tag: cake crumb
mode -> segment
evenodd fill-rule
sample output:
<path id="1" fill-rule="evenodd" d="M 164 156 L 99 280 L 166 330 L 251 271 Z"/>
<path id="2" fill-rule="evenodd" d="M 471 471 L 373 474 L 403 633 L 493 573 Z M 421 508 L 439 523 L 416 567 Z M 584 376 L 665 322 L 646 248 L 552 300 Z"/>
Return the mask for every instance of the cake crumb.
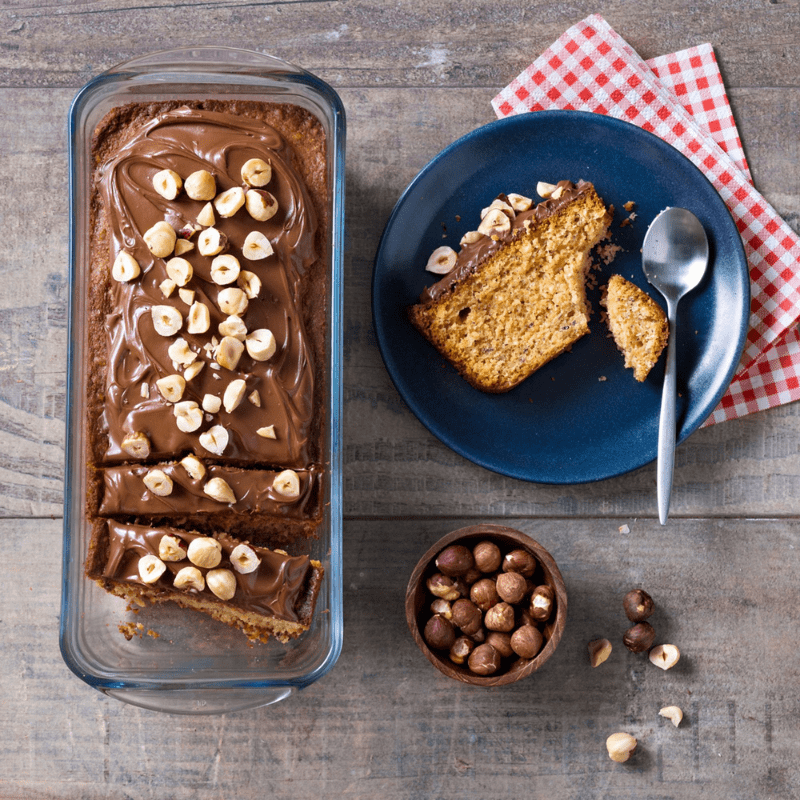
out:
<path id="1" fill-rule="evenodd" d="M 628 525 L 624 524 L 618 528 L 619 532 L 623 534 L 627 534 L 630 533 L 630 529 Z"/>
<path id="2" fill-rule="evenodd" d="M 636 205 L 635 201 L 630 200 L 623 204 L 623 208 L 627 211 L 629 212 L 633 210 L 634 209 Z"/>
<path id="3" fill-rule="evenodd" d="M 607 377 L 603 375 L 601 376 L 599 376 L 598 380 L 599 382 L 603 382 L 607 381 Z"/>
<path id="4" fill-rule="evenodd" d="M 615 259 L 617 254 L 622 250 L 621 246 L 609 242 L 609 243 L 598 248 L 596 252 L 605 265 L 609 265 Z"/>

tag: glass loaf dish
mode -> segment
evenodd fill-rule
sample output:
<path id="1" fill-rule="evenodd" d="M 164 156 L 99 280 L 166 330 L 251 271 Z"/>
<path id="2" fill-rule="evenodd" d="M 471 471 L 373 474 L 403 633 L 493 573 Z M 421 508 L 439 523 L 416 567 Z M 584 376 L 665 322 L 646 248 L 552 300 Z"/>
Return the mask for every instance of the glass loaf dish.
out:
<path id="1" fill-rule="evenodd" d="M 310 73 L 270 56 L 225 48 L 194 48 L 152 54 L 118 66 L 91 80 L 74 99 L 69 116 L 70 156 L 70 297 L 63 575 L 60 644 L 65 663 L 84 681 L 105 693 L 141 707 L 183 714 L 218 713 L 269 704 L 282 699 L 326 674 L 338 658 L 342 641 L 341 484 L 341 315 L 345 119 L 341 100 L 331 88 Z M 325 132 L 329 223 L 327 249 L 329 271 L 325 349 L 325 415 L 323 492 L 326 501 L 318 538 L 295 542 L 289 549 L 293 555 L 302 552 L 323 563 L 325 572 L 310 630 L 287 643 L 252 644 L 242 633 L 201 614 L 167 604 L 142 609 L 138 614 L 126 610 L 126 603 L 85 578 L 83 569 L 92 528 L 85 515 L 87 484 L 85 464 L 86 370 L 86 337 L 92 135 L 98 122 L 114 107 L 136 102 L 209 100 L 250 100 L 291 104 L 306 109 L 319 120 Z M 123 637 L 119 625 L 142 624 L 132 639 Z"/>

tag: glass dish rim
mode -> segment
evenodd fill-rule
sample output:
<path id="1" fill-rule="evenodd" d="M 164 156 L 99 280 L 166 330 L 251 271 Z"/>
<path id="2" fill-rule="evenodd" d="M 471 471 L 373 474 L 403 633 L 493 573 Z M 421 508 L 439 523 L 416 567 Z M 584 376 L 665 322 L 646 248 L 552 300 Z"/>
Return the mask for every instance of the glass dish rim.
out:
<path id="1" fill-rule="evenodd" d="M 69 571 L 74 545 L 70 529 L 76 500 L 69 488 L 76 436 L 75 425 L 81 423 L 73 398 L 77 390 L 73 347 L 74 335 L 81 332 L 81 321 L 76 319 L 74 298 L 77 272 L 77 237 L 78 171 L 81 165 L 77 149 L 85 144 L 79 133 L 80 116 L 104 86 L 142 77 L 144 85 L 156 75 L 179 71 L 190 72 L 197 85 L 232 85 L 238 76 L 246 78 L 240 85 L 300 87 L 313 95 L 304 97 L 324 110 L 331 143 L 328 150 L 332 180 L 330 206 L 329 258 L 330 262 L 330 353 L 327 359 L 331 376 L 340 375 L 342 364 L 343 251 L 345 174 L 344 159 L 346 124 L 344 107 L 337 93 L 326 83 L 308 71 L 274 56 L 237 48 L 209 46 L 155 51 L 118 64 L 91 78 L 75 95 L 68 113 L 69 246 L 68 251 L 68 278 L 70 290 L 67 326 L 66 428 L 62 576 L 59 634 L 59 647 L 66 665 L 81 680 L 99 690 L 126 690 L 182 693 L 206 689 L 214 690 L 283 687 L 301 689 L 322 677 L 334 666 L 341 652 L 343 640 L 342 585 L 342 525 L 341 380 L 331 379 L 328 393 L 329 445 L 325 455 L 330 458 L 329 566 L 331 571 L 328 603 L 331 619 L 326 656 L 309 672 L 297 677 L 194 679 L 125 678 L 115 679 L 88 671 L 69 637 L 75 609 L 70 607 L 71 597 Z M 236 63 L 212 64 L 201 59 L 212 52 L 246 56 L 250 60 L 246 67 Z M 181 57 L 187 60 L 166 62 Z"/>

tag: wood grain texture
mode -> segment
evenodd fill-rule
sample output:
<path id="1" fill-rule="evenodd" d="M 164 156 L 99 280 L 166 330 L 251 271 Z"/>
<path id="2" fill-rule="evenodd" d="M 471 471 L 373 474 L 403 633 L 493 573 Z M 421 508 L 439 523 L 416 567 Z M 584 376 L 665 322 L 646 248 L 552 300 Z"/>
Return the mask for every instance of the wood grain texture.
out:
<path id="1" fill-rule="evenodd" d="M 577 800 L 743 800 L 796 797 L 800 774 L 797 730 L 800 516 L 800 406 L 790 405 L 699 431 L 677 449 L 673 518 L 666 530 L 655 523 L 655 468 L 584 487 L 541 487 L 496 476 L 460 458 L 433 438 L 405 407 L 386 373 L 375 342 L 370 309 L 371 266 L 384 223 L 404 188 L 429 159 L 458 137 L 494 119 L 489 102 L 494 93 L 573 23 L 599 12 L 646 58 L 711 40 L 723 71 L 756 185 L 795 230 L 800 230 L 800 4 L 795 0 L 690 0 L 544 2 L 379 0 L 17 0 L 0 4 L 0 171 L 5 191 L 0 254 L 0 536 L 5 555 L 0 570 L 0 797 L 4 800 L 98 800 L 109 797 L 241 800 L 252 798 L 374 798 L 412 800 L 516 797 Z M 348 113 L 344 406 L 345 556 L 345 647 L 332 673 L 278 706 L 221 717 L 177 718 L 140 710 L 99 694 L 69 672 L 58 650 L 67 327 L 66 114 L 75 91 L 88 79 L 120 61 L 164 47 L 222 43 L 276 54 L 316 72 L 340 91 Z M 541 542 L 559 562 L 570 596 L 566 634 L 552 660 L 530 680 L 485 692 L 448 681 L 425 662 L 406 630 L 403 609 L 405 582 L 420 554 L 446 531 L 481 521 L 513 525 Z M 660 639 L 677 643 L 684 654 L 677 668 L 664 674 L 623 648 L 622 594 L 637 584 L 649 589 L 659 605 L 653 620 Z M 627 765 L 608 761 L 603 742 L 616 729 L 639 737 L 640 751 Z M 585 644 L 599 635 L 615 642 L 611 659 L 595 671 L 589 667 Z M 675 703 L 687 716 L 678 730 L 657 714 L 661 706 Z"/>
<path id="2" fill-rule="evenodd" d="M 656 797 L 662 800 L 791 798 L 800 776 L 796 727 L 800 670 L 795 652 L 800 603 L 796 577 L 800 564 L 799 522 L 690 520 L 672 524 L 667 534 L 655 521 L 613 520 L 519 520 L 515 526 L 544 545 L 557 560 L 570 596 L 565 635 L 552 659 L 536 675 L 507 687 L 480 690 L 445 678 L 420 654 L 407 630 L 403 610 L 405 584 L 418 557 L 443 534 L 462 525 L 462 520 L 351 522 L 346 525 L 345 646 L 339 662 L 328 676 L 278 706 L 219 717 L 179 718 L 141 710 L 106 698 L 71 675 L 60 658 L 55 633 L 59 599 L 59 526 L 58 522 L 0 522 L 8 583 L 0 602 L 4 646 L 0 652 L 0 724 L 6 733 L 0 745 L 0 797 L 101 799 L 111 797 L 235 800 L 262 799 L 266 787 L 274 798 L 394 798 L 408 800 L 519 797 L 585 800 Z M 625 592 L 636 585 L 646 587 L 657 604 L 652 620 L 659 642 L 677 643 L 683 653 L 677 667 L 664 673 L 620 645 L 627 622 L 620 603 Z M 613 764 L 605 754 L 605 738 L 620 729 L 639 738 L 639 752 L 627 765 Z M 585 645 L 597 636 L 607 636 L 615 645 L 609 661 L 592 670 Z M 658 715 L 659 708 L 679 704 L 686 716 L 678 730 Z M 37 570 L 31 570 L 30 542 L 39 542 Z M 158 609 L 150 609 L 141 621 L 158 628 Z"/>
<path id="3" fill-rule="evenodd" d="M 77 2 L 73 0 L 21 0 L 0 9 L 0 85 L 19 87 L 77 87 L 103 69 L 137 55 L 182 44 L 220 44 L 257 49 L 301 64 L 338 87 L 369 86 L 502 86 L 571 25 L 590 14 L 601 13 L 645 59 L 712 40 L 731 86 L 796 86 L 800 72 L 800 44 L 797 36 L 800 14 L 796 3 L 758 0 L 704 0 L 697 2 L 654 0 L 644 9 L 640 4 L 616 1 L 598 4 L 585 0 L 568 3 L 545 0 L 532 4 L 476 0 L 466 4 L 453 0 L 421 3 L 413 0 L 385 3 L 380 0 L 206 0 L 199 2 L 156 0 Z"/>

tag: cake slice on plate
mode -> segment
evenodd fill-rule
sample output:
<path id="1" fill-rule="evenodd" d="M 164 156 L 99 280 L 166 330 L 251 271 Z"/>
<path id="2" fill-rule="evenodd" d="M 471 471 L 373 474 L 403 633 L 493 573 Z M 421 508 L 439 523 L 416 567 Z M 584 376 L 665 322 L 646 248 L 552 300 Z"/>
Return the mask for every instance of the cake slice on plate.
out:
<path id="1" fill-rule="evenodd" d="M 498 393 L 509 391 L 588 332 L 589 309 L 584 288 L 591 249 L 605 237 L 611 217 L 591 183 L 560 181 L 547 200 L 534 206 L 530 199 L 517 194 L 501 195 L 483 213 L 479 229 L 463 236 L 461 253 L 436 251 L 428 264 L 431 271 L 448 271 L 440 281 L 424 291 L 419 303 L 408 310 L 412 324 L 442 353 L 471 385 L 485 392 Z"/>
<path id="2" fill-rule="evenodd" d="M 625 358 L 625 368 L 633 368 L 635 380 L 643 382 L 657 361 L 668 340 L 668 323 L 665 313 L 657 303 L 639 288 L 619 275 L 613 275 L 609 280 L 603 301 L 606 307 L 607 324 L 617 346 Z"/>

